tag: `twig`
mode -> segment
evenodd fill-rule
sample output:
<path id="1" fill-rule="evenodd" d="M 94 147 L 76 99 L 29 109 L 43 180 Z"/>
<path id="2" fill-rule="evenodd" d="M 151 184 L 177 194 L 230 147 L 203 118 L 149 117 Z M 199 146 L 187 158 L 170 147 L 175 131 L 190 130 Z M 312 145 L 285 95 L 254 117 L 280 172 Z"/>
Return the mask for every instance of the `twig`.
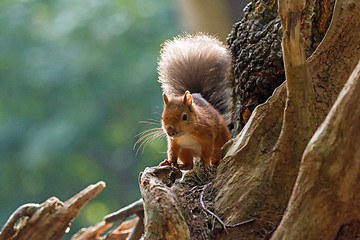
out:
<path id="1" fill-rule="evenodd" d="M 230 228 L 234 228 L 240 226 L 244 224 L 249 223 L 254 221 L 254 219 L 250 219 L 248 220 L 242 221 L 242 222 L 230 225 L 226 224 L 227 227 Z"/>
<path id="2" fill-rule="evenodd" d="M 205 185 L 203 190 L 200 195 L 200 202 L 204 210 L 210 214 L 217 219 L 222 226 L 223 226 L 224 230 L 228 233 L 226 226 L 226 225 L 218 216 L 208 209 L 206 207 L 204 202 L 203 201 L 203 194 L 205 189 L 208 185 L 209 184 Z"/>
<path id="3" fill-rule="evenodd" d="M 102 221 L 100 222 L 94 226 L 89 227 L 80 229 L 76 234 L 71 237 L 71 240 L 91 240 L 98 239 L 99 235 L 103 233 L 110 228 L 113 224 L 111 223 L 107 223 L 104 221 Z"/>
<path id="4" fill-rule="evenodd" d="M 144 214 L 143 211 L 144 213 L 143 199 L 141 198 L 135 202 L 121 209 L 116 212 L 110 214 L 104 217 L 105 222 L 110 223 L 110 222 L 114 222 L 120 220 L 122 220 L 134 214 L 138 215 L 139 217 Z"/>
<path id="5" fill-rule="evenodd" d="M 144 217 L 144 213 L 140 214 L 138 214 L 139 218 L 139 219 L 133 228 L 131 232 L 126 239 L 127 240 L 139 240 L 143 234 L 144 232 L 144 225 L 143 221 Z"/>
<path id="6" fill-rule="evenodd" d="M 132 229 L 131 233 L 129 235 L 126 239 L 129 240 L 139 240 L 144 232 L 144 226 L 143 222 L 144 216 L 144 203 L 142 198 L 119 210 L 104 217 L 104 221 L 107 223 L 114 222 L 119 220 L 123 220 L 128 217 L 134 214 L 135 214 L 140 218 Z"/>
<path id="7" fill-rule="evenodd" d="M 214 213 L 208 209 L 207 209 L 203 200 L 203 196 L 206 188 L 209 184 L 205 184 L 203 189 L 200 195 L 200 202 L 204 210 L 210 214 L 217 219 L 222 226 L 228 235 L 227 227 L 228 228 L 232 228 L 240 226 L 244 224 L 249 223 L 254 221 L 254 219 L 251 219 L 243 221 L 239 223 L 233 224 L 232 225 L 226 224 Z"/>

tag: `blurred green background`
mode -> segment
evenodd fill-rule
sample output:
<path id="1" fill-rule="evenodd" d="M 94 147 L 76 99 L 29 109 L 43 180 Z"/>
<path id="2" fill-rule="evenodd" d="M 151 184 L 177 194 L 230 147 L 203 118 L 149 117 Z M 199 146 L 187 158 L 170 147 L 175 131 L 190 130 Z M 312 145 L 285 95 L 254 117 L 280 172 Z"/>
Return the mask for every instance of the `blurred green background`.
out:
<path id="1" fill-rule="evenodd" d="M 86 206 L 72 225 L 71 234 L 83 226 L 88 226 L 102 220 L 103 216 L 124 206 L 140 198 L 137 181 L 138 175 L 146 166 L 154 166 L 165 157 L 166 143 L 159 141 L 149 145 L 136 155 L 133 147 L 138 133 L 151 127 L 138 122 L 149 118 L 160 119 L 162 108 L 161 86 L 156 82 L 157 78 L 156 68 L 161 42 L 179 33 L 178 23 L 171 1 L 163 0 L 81 0 L 1 0 L 0 5 L 0 229 L 12 212 L 22 204 L 32 202 L 41 203 L 51 196 L 56 196 L 63 202 L 90 184 L 103 180 L 108 184 L 103 192 Z"/>
<path id="2" fill-rule="evenodd" d="M 231 23 L 241 16 L 241 7 L 226 8 L 226 1 L 218 0 L 200 3 L 190 0 L 0 0 L 0 229 L 16 208 L 26 203 L 41 203 L 50 197 L 55 196 L 64 201 L 89 185 L 102 180 L 108 185 L 101 194 L 89 202 L 72 224 L 70 233 L 63 238 L 68 239 L 82 227 L 86 227 L 101 221 L 104 216 L 140 198 L 138 186 L 138 174 L 147 166 L 154 166 L 166 157 L 166 142 L 158 139 L 137 154 L 133 147 L 139 133 L 155 126 L 139 123 L 150 118 L 160 121 L 162 109 L 161 87 L 157 82 L 156 66 L 161 43 L 185 30 L 210 32 L 224 39 L 231 28 Z M 228 9 L 234 13 L 232 21 L 229 13 Z M 231 7 L 236 3 L 229 0 Z"/>

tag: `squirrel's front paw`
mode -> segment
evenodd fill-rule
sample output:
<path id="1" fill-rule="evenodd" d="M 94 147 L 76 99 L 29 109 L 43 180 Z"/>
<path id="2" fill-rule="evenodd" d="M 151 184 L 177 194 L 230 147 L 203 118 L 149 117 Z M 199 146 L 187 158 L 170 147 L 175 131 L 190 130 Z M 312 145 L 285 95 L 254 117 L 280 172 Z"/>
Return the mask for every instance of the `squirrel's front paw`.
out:
<path id="1" fill-rule="evenodd" d="M 166 159 L 165 160 L 161 162 L 158 166 L 160 167 L 163 166 L 169 166 L 181 169 L 180 166 L 182 166 L 182 164 L 180 165 L 176 162 L 174 162 L 170 161 Z"/>
<path id="2" fill-rule="evenodd" d="M 165 159 L 165 160 L 161 162 L 158 166 L 166 166 L 171 165 L 171 162 L 169 160 Z"/>

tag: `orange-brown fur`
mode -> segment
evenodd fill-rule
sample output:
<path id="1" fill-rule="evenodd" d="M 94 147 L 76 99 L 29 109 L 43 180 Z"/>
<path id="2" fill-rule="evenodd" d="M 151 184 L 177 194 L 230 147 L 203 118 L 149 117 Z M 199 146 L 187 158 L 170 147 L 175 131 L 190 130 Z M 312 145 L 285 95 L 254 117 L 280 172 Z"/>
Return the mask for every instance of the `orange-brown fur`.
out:
<path id="1" fill-rule="evenodd" d="M 216 109 L 215 109 L 198 94 L 191 95 L 189 92 L 186 92 L 183 97 L 176 97 L 169 99 L 165 93 L 164 96 L 164 109 L 162 121 L 163 130 L 168 133 L 168 160 L 172 163 L 176 163 L 178 159 L 183 164 L 185 169 L 189 169 L 193 168 L 193 157 L 199 157 L 207 166 L 212 165 L 218 165 L 221 158 L 221 148 L 230 138 L 230 134 L 227 126 L 223 118 Z M 189 146 L 185 143 L 181 143 L 181 138 L 190 139 Z M 187 119 L 183 120 L 184 113 L 187 115 Z M 169 127 L 172 128 L 169 133 Z"/>
<path id="2" fill-rule="evenodd" d="M 217 165 L 221 158 L 221 148 L 230 138 L 229 130 L 223 116 L 226 116 L 231 104 L 229 89 L 227 87 L 227 80 L 230 74 L 231 57 L 225 46 L 219 41 L 213 37 L 202 34 L 192 36 L 190 35 L 179 37 L 165 43 L 161 53 L 158 70 L 159 72 L 159 81 L 161 82 L 163 91 L 164 109 L 162 117 L 162 124 L 163 130 L 167 133 L 168 143 L 168 160 L 163 161 L 162 165 L 166 164 L 175 163 L 179 160 L 183 163 L 185 169 L 191 169 L 193 166 L 193 157 L 199 157 L 207 165 Z"/>

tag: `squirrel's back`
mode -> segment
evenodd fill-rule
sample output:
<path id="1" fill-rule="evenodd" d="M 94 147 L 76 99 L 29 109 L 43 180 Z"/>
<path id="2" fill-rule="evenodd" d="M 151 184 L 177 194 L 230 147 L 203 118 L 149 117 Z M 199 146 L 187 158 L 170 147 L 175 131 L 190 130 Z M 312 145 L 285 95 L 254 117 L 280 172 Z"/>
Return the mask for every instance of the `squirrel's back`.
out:
<path id="1" fill-rule="evenodd" d="M 204 99 L 208 102 L 223 115 L 227 114 L 231 106 L 231 94 L 228 87 L 228 78 L 230 77 L 231 57 L 227 48 L 217 38 L 202 34 L 188 35 L 180 36 L 165 42 L 161 51 L 158 67 L 159 77 L 159 81 L 165 94 L 172 96 L 182 96 L 188 90 L 192 93 L 200 93 Z"/>

